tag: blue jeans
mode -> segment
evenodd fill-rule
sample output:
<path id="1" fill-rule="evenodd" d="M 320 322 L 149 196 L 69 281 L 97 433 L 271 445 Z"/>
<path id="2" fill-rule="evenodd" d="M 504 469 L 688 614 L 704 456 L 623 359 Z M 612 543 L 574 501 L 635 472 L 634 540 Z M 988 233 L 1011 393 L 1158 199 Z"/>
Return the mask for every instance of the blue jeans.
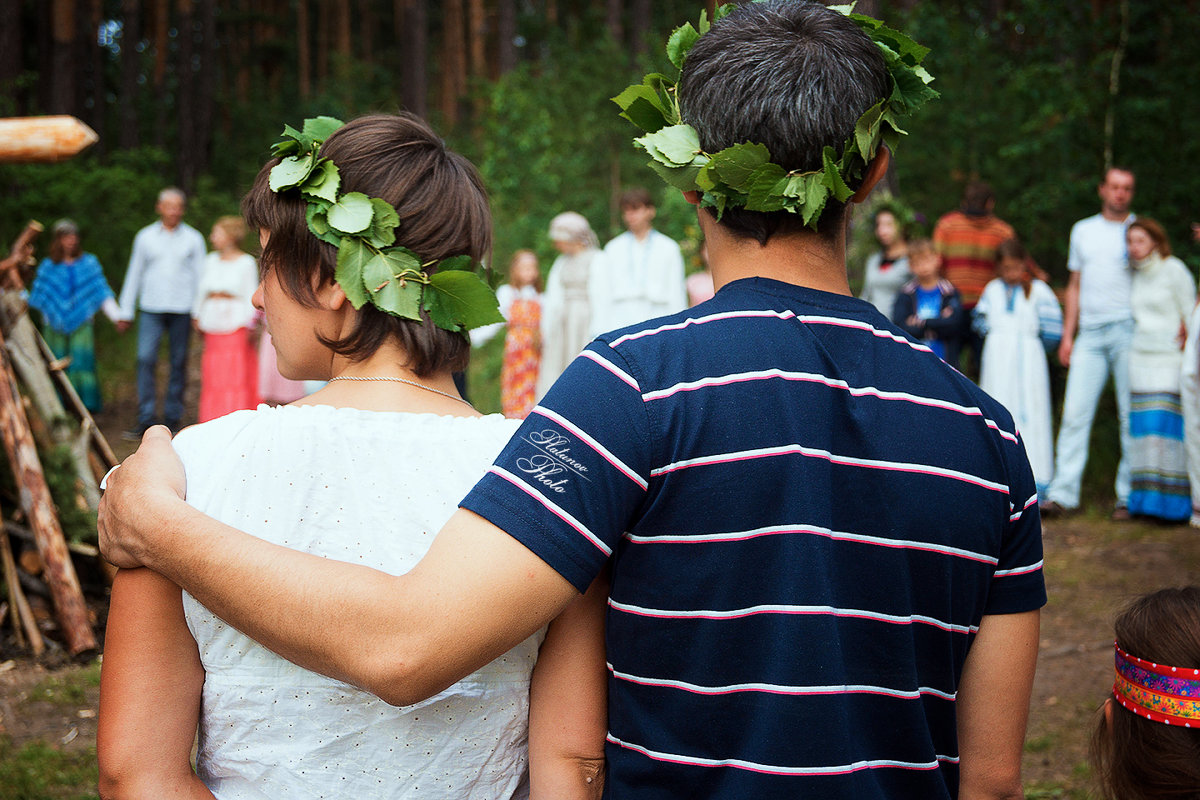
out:
<path id="1" fill-rule="evenodd" d="M 1056 448 L 1055 471 L 1046 498 L 1072 510 L 1079 505 L 1082 475 L 1086 466 L 1091 429 L 1098 403 L 1111 372 L 1115 390 L 1119 416 L 1121 456 L 1116 475 L 1115 490 L 1118 505 L 1125 505 L 1130 491 L 1130 470 L 1128 459 L 1130 441 L 1129 428 L 1130 389 L 1128 369 L 1128 360 L 1133 331 L 1133 320 L 1127 320 L 1094 327 L 1081 328 L 1075 340 L 1071 356 L 1064 401 L 1062 418 Z"/>
<path id="2" fill-rule="evenodd" d="M 165 333 L 168 338 L 168 350 L 170 370 L 164 412 L 166 424 L 174 429 L 178 428 L 184 413 L 183 397 L 186 383 L 186 365 L 191 327 L 191 316 L 187 313 L 160 313 L 141 311 L 137 336 L 138 426 L 143 428 L 155 424 L 157 399 L 156 373 L 160 343 Z"/>

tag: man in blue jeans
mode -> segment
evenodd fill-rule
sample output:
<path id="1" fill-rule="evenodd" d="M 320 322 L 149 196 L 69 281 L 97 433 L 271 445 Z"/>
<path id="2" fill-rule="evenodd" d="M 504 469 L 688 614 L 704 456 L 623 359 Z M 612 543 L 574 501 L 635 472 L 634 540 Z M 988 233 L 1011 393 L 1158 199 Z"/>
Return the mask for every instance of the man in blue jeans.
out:
<path id="1" fill-rule="evenodd" d="M 159 193 L 156 207 L 160 220 L 140 230 L 136 236 L 119 300 L 123 318 L 117 329 L 123 333 L 131 327 L 136 309 L 141 311 L 137 345 L 138 420 L 134 428 L 126 432 L 126 438 L 139 439 L 145 430 L 156 423 L 157 390 L 156 374 L 160 344 L 164 334 L 168 336 L 170 373 L 164 407 L 165 424 L 175 432 L 180 428 L 184 410 L 183 397 L 186 381 L 186 364 L 191 325 L 191 311 L 206 252 L 203 235 L 182 221 L 187 206 L 185 193 L 175 188 L 166 188 Z"/>
<path id="2" fill-rule="evenodd" d="M 1065 298 L 1063 338 L 1058 351 L 1060 362 L 1069 369 L 1061 424 L 1057 442 L 1055 471 L 1041 508 L 1044 515 L 1060 514 L 1078 508 L 1082 475 L 1086 464 L 1091 428 L 1097 406 L 1111 372 L 1116 394 L 1120 424 L 1121 457 L 1115 482 L 1116 504 L 1112 519 L 1120 521 L 1130 518 L 1126 505 L 1130 490 L 1129 449 L 1129 403 L 1128 356 L 1134 326 L 1131 307 L 1131 277 L 1125 243 L 1125 230 L 1134 217 L 1130 210 L 1136 178 L 1128 168 L 1111 167 L 1097 190 L 1103 203 L 1100 213 L 1075 223 L 1071 232 L 1068 267 L 1071 272 Z"/>

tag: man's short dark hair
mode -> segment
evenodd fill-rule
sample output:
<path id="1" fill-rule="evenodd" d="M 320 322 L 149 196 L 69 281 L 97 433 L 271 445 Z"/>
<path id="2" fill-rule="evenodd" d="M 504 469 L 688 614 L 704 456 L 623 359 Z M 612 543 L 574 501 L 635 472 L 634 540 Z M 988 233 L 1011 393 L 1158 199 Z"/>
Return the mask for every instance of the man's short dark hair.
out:
<path id="1" fill-rule="evenodd" d="M 890 77 L 881 52 L 868 36 L 849 18 L 816 2 L 773 0 L 741 5 L 698 40 L 687 56 L 678 88 L 683 120 L 697 130 L 703 151 L 710 153 L 748 141 L 766 145 L 773 161 L 788 170 L 820 171 L 826 145 L 841 153 L 863 113 L 890 93 Z M 801 216 L 784 211 L 756 212 L 731 207 L 720 220 L 732 233 L 764 243 L 774 234 L 802 230 Z M 845 206 L 830 198 L 818 224 L 818 232 L 830 236 L 843 223 Z"/>
<path id="2" fill-rule="evenodd" d="M 972 180 L 965 187 L 961 205 L 961 209 L 965 214 L 973 216 L 982 216 L 990 212 L 989 206 L 994 199 L 994 194 L 990 185 L 984 181 Z"/>
<path id="3" fill-rule="evenodd" d="M 627 208 L 652 207 L 656 206 L 652 196 L 648 190 L 642 187 L 633 187 L 623 191 L 619 198 L 619 208 L 623 209 Z"/>

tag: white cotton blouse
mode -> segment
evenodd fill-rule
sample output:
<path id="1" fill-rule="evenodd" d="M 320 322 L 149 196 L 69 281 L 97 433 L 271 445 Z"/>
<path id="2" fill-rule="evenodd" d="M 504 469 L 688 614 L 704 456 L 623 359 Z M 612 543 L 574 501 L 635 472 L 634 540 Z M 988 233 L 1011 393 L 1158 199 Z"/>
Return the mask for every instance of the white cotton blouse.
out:
<path id="1" fill-rule="evenodd" d="M 527 796 L 527 732 L 529 680 L 544 630 L 433 698 L 411 706 L 394 707 L 361 690 L 295 666 L 227 626 L 185 592 L 184 611 L 205 669 L 197 773 L 218 799 L 351 798 L 522 798 Z M 187 469 L 187 502 L 215 518 L 277 544 L 398 574 L 415 566 L 439 530 L 516 429 L 518 422 L 495 415 L 479 418 L 376 412 L 318 406 L 260 408 L 238 412 L 182 431 L 173 442 Z M 319 635 L 320 616 L 308 621 Z"/>

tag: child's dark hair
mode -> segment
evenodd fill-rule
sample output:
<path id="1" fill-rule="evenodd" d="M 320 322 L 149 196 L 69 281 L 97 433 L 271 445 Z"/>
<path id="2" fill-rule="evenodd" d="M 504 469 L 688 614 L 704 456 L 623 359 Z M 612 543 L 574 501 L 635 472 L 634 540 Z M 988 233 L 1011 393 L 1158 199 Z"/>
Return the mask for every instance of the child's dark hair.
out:
<path id="1" fill-rule="evenodd" d="M 642 187 L 634 187 L 623 191 L 619 198 L 619 207 L 623 210 L 627 208 L 654 207 L 655 205 L 653 198 L 649 191 Z"/>
<path id="2" fill-rule="evenodd" d="M 1200 727 L 1189 728 L 1150 720 L 1136 715 L 1110 698 L 1108 714 L 1101 713 L 1091 744 L 1091 760 L 1100 786 L 1101 796 L 1110 800 L 1197 800 L 1200 796 Z M 1181 668 L 1200 668 L 1200 587 L 1189 586 L 1162 590 L 1137 598 L 1118 617 L 1114 625 L 1117 644 L 1125 651 L 1142 659 Z"/>
<path id="3" fill-rule="evenodd" d="M 1024 262 L 1028 262 L 1029 258 L 1028 252 L 1022 243 L 1017 238 L 1010 238 L 1003 241 L 997 246 L 996 253 L 996 262 L 998 263 L 1006 259 L 1012 259 Z"/>
<path id="4" fill-rule="evenodd" d="M 480 262 L 490 257 L 491 223 L 486 192 L 475 168 L 466 158 L 449 150 L 427 123 L 412 114 L 376 115 L 355 119 L 337 130 L 323 144 L 319 154 L 332 160 L 339 168 L 341 192 L 358 192 L 390 202 L 400 218 L 395 240 L 429 262 L 465 253 Z M 307 204 L 296 190 L 274 193 L 268 185 L 270 169 L 280 161 L 272 158 L 261 170 L 241 207 L 250 228 L 269 231 L 269 239 L 261 256 L 262 270 L 276 270 L 281 286 L 295 301 L 310 307 L 315 303 L 315 288 L 335 281 L 337 249 L 309 232 L 306 220 Z M 471 347 L 465 334 L 438 329 L 422 310 L 422 323 L 390 315 L 368 303 L 358 310 L 356 329 L 343 339 L 322 341 L 334 351 L 355 361 L 367 357 L 393 335 L 409 355 L 408 367 L 422 378 L 440 371 L 465 369 Z"/>

